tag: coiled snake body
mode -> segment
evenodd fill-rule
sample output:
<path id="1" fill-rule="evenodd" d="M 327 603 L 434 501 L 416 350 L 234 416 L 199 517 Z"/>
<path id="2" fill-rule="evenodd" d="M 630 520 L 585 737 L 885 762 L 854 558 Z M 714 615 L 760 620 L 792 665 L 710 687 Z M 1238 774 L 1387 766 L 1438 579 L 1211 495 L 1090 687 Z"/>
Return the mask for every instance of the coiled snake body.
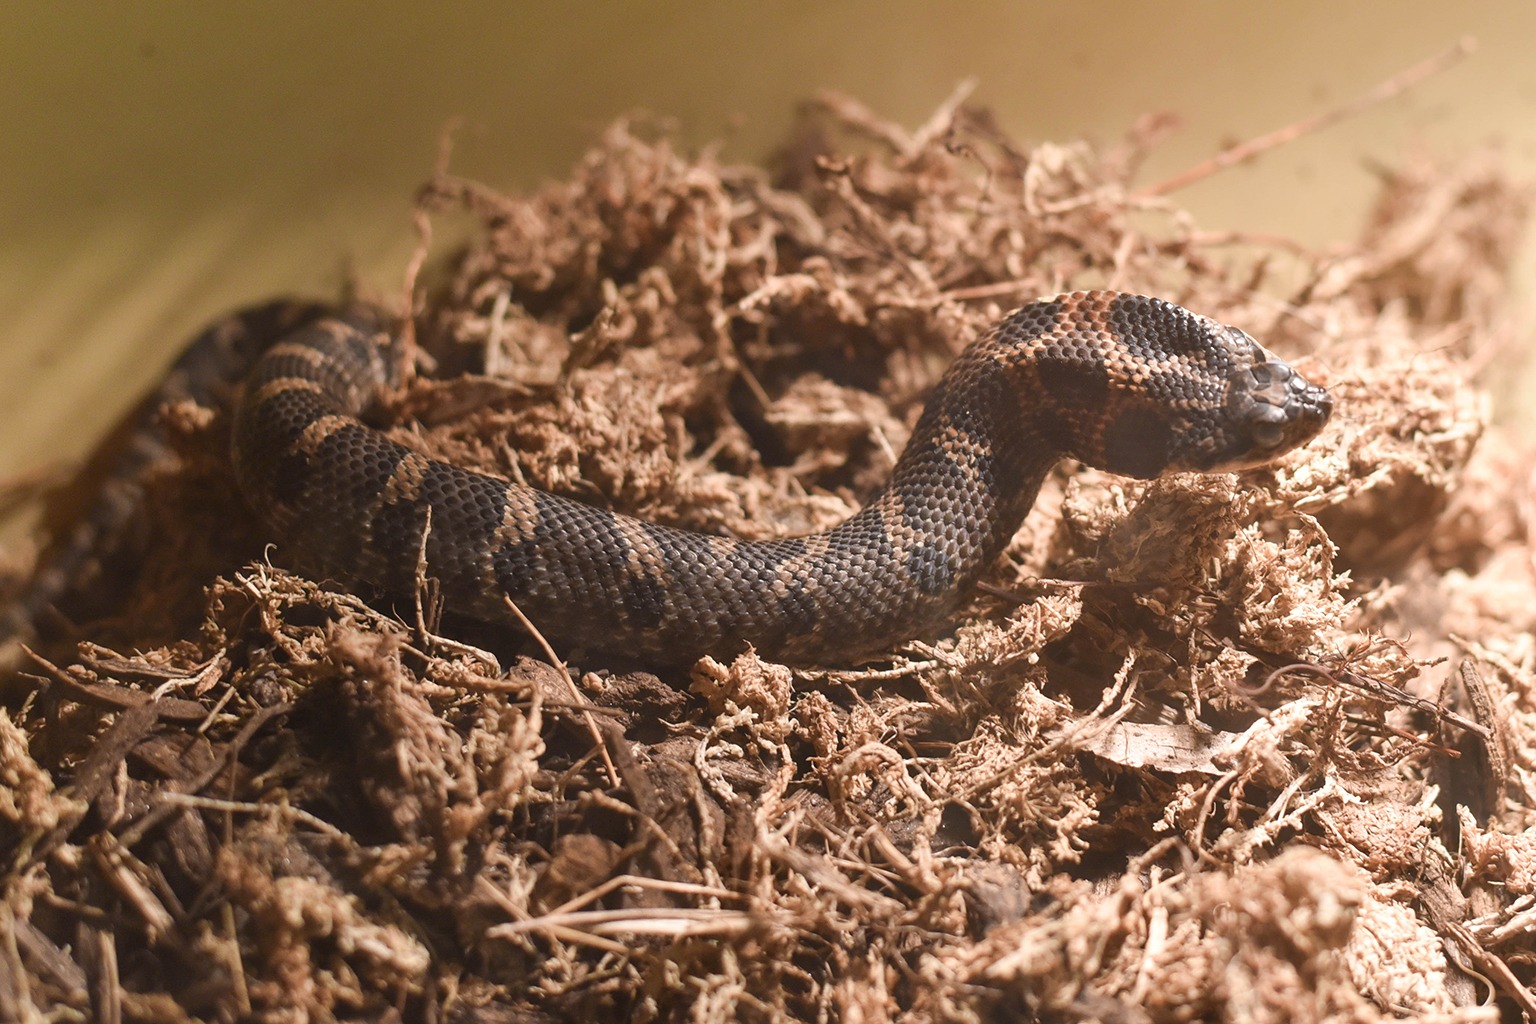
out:
<path id="1" fill-rule="evenodd" d="M 662 662 L 684 662 L 705 654 L 729 656 L 751 645 L 766 656 L 787 661 L 847 660 L 929 632 L 953 610 L 1018 529 L 1050 467 L 1064 456 L 1141 479 L 1182 470 L 1221 471 L 1263 463 L 1313 437 L 1330 415 L 1330 398 L 1241 332 L 1158 299 L 1111 292 L 1081 292 L 1032 303 L 1006 317 L 957 358 L 939 382 L 887 484 L 862 510 L 829 532 L 762 542 L 703 535 L 653 524 L 432 459 L 386 437 L 357 419 L 381 389 L 395 385 L 395 366 L 369 317 L 319 319 L 267 349 L 248 378 L 235 418 L 233 461 L 240 488 L 281 546 L 292 544 L 329 570 L 399 595 L 411 593 L 421 568 L 438 583 L 447 608 L 480 620 L 513 623 L 509 601 L 553 640 Z"/>

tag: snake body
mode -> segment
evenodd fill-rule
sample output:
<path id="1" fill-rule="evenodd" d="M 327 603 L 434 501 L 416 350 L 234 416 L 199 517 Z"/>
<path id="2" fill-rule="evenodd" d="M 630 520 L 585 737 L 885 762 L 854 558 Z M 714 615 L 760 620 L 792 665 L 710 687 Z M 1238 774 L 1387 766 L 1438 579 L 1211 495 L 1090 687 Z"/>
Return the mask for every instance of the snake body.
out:
<path id="1" fill-rule="evenodd" d="M 1064 456 L 1141 479 L 1173 471 L 1225 471 L 1264 463 L 1315 436 L 1331 412 L 1330 397 L 1241 332 L 1162 300 L 1114 292 L 1080 292 L 1032 303 L 1003 318 L 956 359 L 936 386 L 886 485 L 855 515 L 825 533 L 749 542 L 669 528 L 432 459 L 387 437 L 358 419 L 381 391 L 398 383 L 388 335 L 370 314 L 318 319 L 266 349 L 247 379 L 235 416 L 232 459 L 240 488 L 280 545 L 293 545 L 327 570 L 397 595 L 410 595 L 423 575 L 435 580 L 448 610 L 492 623 L 517 623 L 510 603 L 552 640 L 661 662 L 685 662 L 703 655 L 731 656 L 750 645 L 765 656 L 790 662 L 845 661 L 930 632 L 951 614 L 1018 529 L 1049 469 Z"/>

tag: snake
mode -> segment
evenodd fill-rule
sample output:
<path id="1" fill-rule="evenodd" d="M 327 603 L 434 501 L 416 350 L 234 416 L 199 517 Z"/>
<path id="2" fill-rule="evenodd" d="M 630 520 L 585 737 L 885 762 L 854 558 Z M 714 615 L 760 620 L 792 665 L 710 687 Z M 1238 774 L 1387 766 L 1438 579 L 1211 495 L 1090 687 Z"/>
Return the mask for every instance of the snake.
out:
<path id="1" fill-rule="evenodd" d="M 263 350 L 246 380 L 232 420 L 232 465 L 240 491 L 274 539 L 339 577 L 400 598 L 432 579 L 446 610 L 483 622 L 522 630 L 528 623 L 570 650 L 607 652 L 657 663 L 686 663 L 707 655 L 726 659 L 747 650 L 789 664 L 843 662 L 876 655 L 942 628 L 1018 531 L 1052 466 L 1065 459 L 1143 480 L 1175 472 L 1226 473 L 1266 464 L 1316 436 L 1333 411 L 1330 395 L 1240 330 L 1158 298 L 1112 291 L 1080 291 L 1031 302 L 999 319 L 956 357 L 936 383 L 886 483 L 852 516 L 824 532 L 761 541 L 719 536 L 656 523 L 432 458 L 363 422 L 380 395 L 400 386 L 395 336 L 377 310 L 316 317 Z"/>
<path id="2" fill-rule="evenodd" d="M 672 528 L 434 459 L 366 424 L 378 399 L 401 386 L 400 340 L 383 310 L 278 300 L 218 321 L 190 344 L 121 433 L 127 437 L 86 516 L 45 550 L 29 582 L 0 614 L 0 639 L 25 635 L 70 593 L 95 593 L 104 579 L 103 551 L 124 535 L 153 475 L 175 459 L 159 410 L 176 402 L 233 407 L 230 456 L 235 483 L 280 551 L 360 589 L 408 599 L 430 578 L 447 611 L 499 627 L 534 628 L 577 652 L 588 649 L 661 665 L 754 651 L 785 663 L 844 663 L 879 654 L 942 628 L 1017 532 L 1051 467 L 1066 458 L 1138 479 L 1179 472 L 1229 472 L 1264 465 L 1314 438 L 1331 417 L 1331 396 L 1241 331 L 1158 298 L 1112 291 L 1079 291 L 1029 303 L 998 320 L 956 357 L 934 387 L 885 485 L 855 514 L 830 530 L 797 537 L 750 541 Z"/>

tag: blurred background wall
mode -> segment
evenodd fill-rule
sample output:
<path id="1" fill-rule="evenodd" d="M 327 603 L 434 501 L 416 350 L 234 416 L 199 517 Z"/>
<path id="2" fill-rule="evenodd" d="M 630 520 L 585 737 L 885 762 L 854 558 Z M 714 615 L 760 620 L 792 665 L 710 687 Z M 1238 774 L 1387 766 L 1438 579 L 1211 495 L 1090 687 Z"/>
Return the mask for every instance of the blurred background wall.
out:
<path id="1" fill-rule="evenodd" d="M 523 189 L 562 175 L 610 118 L 640 108 L 675 117 L 688 143 L 724 140 L 728 159 L 759 160 L 782 138 L 799 100 L 826 86 L 846 91 L 910 127 L 919 124 L 968 76 L 980 81 L 972 101 L 993 107 L 1004 127 L 1025 141 L 1120 137 L 1143 112 L 1176 112 L 1184 127 L 1154 155 L 1142 178 L 1153 183 L 1239 141 L 1331 108 L 1469 34 L 1479 43 L 1475 54 L 1396 100 L 1174 195 L 1207 229 L 1282 232 L 1319 247 L 1355 236 L 1375 189 L 1371 165 L 1391 164 L 1416 145 L 1445 154 L 1497 140 L 1518 173 L 1536 180 L 1536 4 L 1521 0 L 1465 5 L 1426 0 L 1367 5 L 1298 0 L 1282 4 L 1146 3 L 920 3 L 915 1 L 658 3 L 397 4 L 266 2 L 0 5 L 0 479 L 73 459 L 152 383 L 193 330 L 235 305 L 281 293 L 333 295 L 348 276 L 392 294 L 414 241 L 409 214 L 415 188 L 430 174 L 444 127 L 459 120 L 451 169 L 506 189 Z"/>

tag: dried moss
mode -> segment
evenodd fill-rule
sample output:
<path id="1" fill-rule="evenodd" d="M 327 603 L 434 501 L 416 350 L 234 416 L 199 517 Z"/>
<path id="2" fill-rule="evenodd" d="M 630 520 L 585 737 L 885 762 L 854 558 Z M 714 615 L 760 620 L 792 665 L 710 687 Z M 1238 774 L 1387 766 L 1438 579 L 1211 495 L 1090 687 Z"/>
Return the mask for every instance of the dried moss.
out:
<path id="1" fill-rule="evenodd" d="M 455 1019 L 963 1019 L 1305 1020 L 1474 1019 L 1472 966 L 1510 1000 L 1532 981 L 1529 736 L 1536 727 L 1535 579 L 1527 530 L 1529 456 L 1495 433 L 1467 368 L 1506 328 L 1502 283 L 1526 197 L 1483 157 L 1449 167 L 1414 159 L 1392 173 L 1363 241 L 1329 255 L 1200 232 L 1183 210 L 1133 183 L 1146 143 L 1018 145 L 981 113 L 953 105 L 912 134 L 842 97 L 814 103 L 772 172 L 679 153 L 664 132 L 633 119 L 612 126 L 566 180 L 523 198 L 443 175 L 423 191 L 423 211 L 466 210 L 482 230 L 417 293 L 414 328 L 430 364 L 483 366 L 495 383 L 422 379 L 394 402 L 398 436 L 449 458 L 677 525 L 762 538 L 833 524 L 884 478 L 931 385 L 953 354 L 1008 308 L 1041 294 L 1097 285 L 1161 294 L 1246 329 L 1333 389 L 1338 414 L 1322 436 L 1272 469 L 1141 485 L 1066 465 L 952 634 L 921 639 L 872 668 L 792 672 L 750 656 L 664 678 L 591 659 L 556 667 L 536 648 L 472 632 L 445 640 L 429 597 L 400 619 L 259 560 L 260 540 L 222 482 L 223 411 L 181 410 L 173 419 L 184 461 L 152 486 L 149 519 L 165 532 L 119 615 L 73 637 L 129 648 L 174 636 L 140 655 L 57 642 L 28 664 L 36 694 L 0 718 L 0 848 L 5 851 L 0 1017 L 100 1015 L 108 1003 L 133 1020 L 428 1017 Z M 1461 657 L 1475 662 L 1462 720 L 1433 709 Z M 212 520 L 229 551 L 196 558 L 189 528 Z"/>

